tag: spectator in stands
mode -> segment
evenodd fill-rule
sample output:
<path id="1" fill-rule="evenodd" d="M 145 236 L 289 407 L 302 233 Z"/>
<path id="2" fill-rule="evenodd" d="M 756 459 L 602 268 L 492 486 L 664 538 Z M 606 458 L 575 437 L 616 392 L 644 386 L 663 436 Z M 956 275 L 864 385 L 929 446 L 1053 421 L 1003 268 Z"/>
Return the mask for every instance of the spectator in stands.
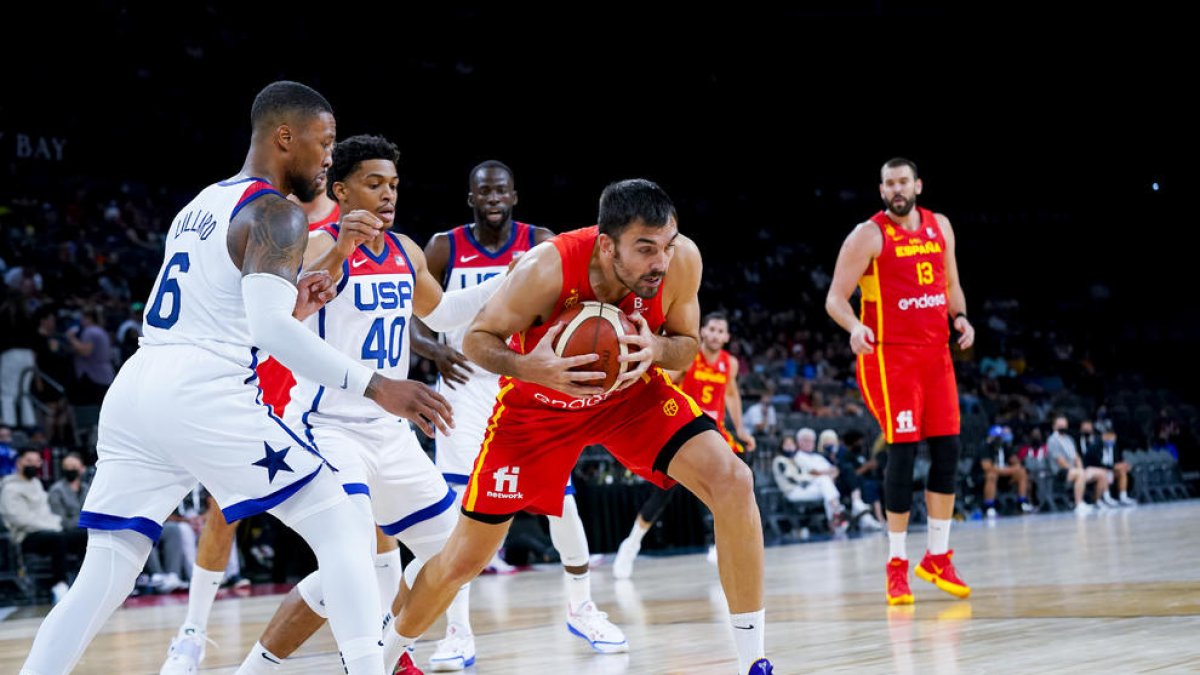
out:
<path id="1" fill-rule="evenodd" d="M 53 484 L 48 492 L 49 508 L 62 519 L 62 524 L 65 529 L 77 528 L 80 513 L 90 485 L 84 478 L 85 469 L 81 456 L 77 453 L 71 452 L 64 457 L 61 464 L 60 479 Z"/>
<path id="2" fill-rule="evenodd" d="M 770 434 L 774 432 L 778 424 L 775 410 L 772 402 L 773 394 L 769 390 L 762 393 L 758 402 L 750 406 L 743 415 L 743 426 L 748 429 L 754 434 Z"/>
<path id="3" fill-rule="evenodd" d="M 804 381 L 799 391 L 795 396 L 792 403 L 792 410 L 796 412 L 813 415 L 813 387 L 811 381 Z"/>
<path id="4" fill-rule="evenodd" d="M 138 348 L 140 339 L 142 335 L 144 316 L 144 302 L 134 302 L 130 308 L 130 313 L 118 328 L 116 334 L 117 343 L 121 352 L 121 360 L 128 360 Z"/>
<path id="5" fill-rule="evenodd" d="M 1091 454 L 1098 454 L 1102 444 L 1100 435 L 1096 432 L 1094 423 L 1090 420 L 1082 420 L 1080 424 L 1078 451 L 1084 459 L 1085 466 L 1087 466 L 1087 457 Z"/>
<path id="6" fill-rule="evenodd" d="M 849 527 L 849 520 L 843 512 L 839 493 L 834 483 L 839 471 L 821 455 L 815 452 L 816 434 L 810 427 L 798 430 L 794 442 L 786 436 L 781 444 L 780 454 L 775 457 L 772 464 L 772 471 L 777 484 L 786 499 L 793 502 L 818 500 L 822 502 L 832 531 L 841 534 Z"/>
<path id="7" fill-rule="evenodd" d="M 66 338 L 75 355 L 76 394 L 71 397 L 75 405 L 99 405 L 115 376 L 111 339 L 103 326 L 103 317 L 102 308 L 98 306 L 89 306 L 80 315 L 80 325 L 67 331 Z"/>
<path id="8" fill-rule="evenodd" d="M 1007 486 L 1015 486 L 1022 514 L 1034 511 L 1028 500 L 1028 474 L 1019 457 L 1012 447 L 1013 436 L 1011 428 L 995 425 L 989 429 L 987 438 L 978 459 L 984 478 L 983 496 L 986 518 L 996 518 L 995 499 L 1002 478 Z"/>
<path id="9" fill-rule="evenodd" d="M 7 476 L 13 473 L 16 469 L 17 452 L 12 446 L 13 438 L 12 429 L 5 425 L 0 424 L 0 477 Z"/>
<path id="10" fill-rule="evenodd" d="M 72 357 L 66 339 L 58 330 L 57 318 L 52 308 L 42 307 L 36 315 L 37 336 L 34 348 L 38 372 L 32 387 L 33 396 L 43 404 L 42 426 L 49 430 L 51 439 L 59 443 L 73 442 L 70 433 L 71 424 L 66 392 L 74 380 Z"/>
<path id="11" fill-rule="evenodd" d="M 1085 468 L 1077 451 L 1074 439 L 1068 434 L 1068 420 L 1063 414 L 1054 417 L 1053 432 L 1047 442 L 1047 448 L 1050 459 L 1055 464 L 1060 479 L 1073 485 L 1076 515 L 1085 515 L 1092 510 L 1084 500 L 1084 493 L 1087 483 L 1096 483 L 1096 508 L 1106 508 L 1100 495 L 1108 490 L 1107 473 L 1099 468 Z"/>
<path id="12" fill-rule="evenodd" d="M 36 335 L 26 296 L 14 290 L 0 288 L 0 424 L 16 427 L 32 426 L 36 423 L 32 406 L 29 400 L 28 381 L 24 377 L 26 371 L 35 367 L 36 363 L 33 349 L 36 343 Z"/>
<path id="13" fill-rule="evenodd" d="M 1045 461 L 1048 455 L 1046 445 L 1043 440 L 1042 432 L 1038 427 L 1033 427 L 1027 432 L 1025 444 L 1020 448 L 1018 456 L 1020 460 L 1026 468 L 1031 470 L 1038 464 Z"/>
<path id="14" fill-rule="evenodd" d="M 1134 506 L 1138 502 L 1128 496 L 1129 464 L 1123 460 L 1123 452 L 1117 445 L 1117 435 L 1110 425 L 1105 425 L 1098 445 L 1084 453 L 1083 460 L 1085 466 L 1099 468 L 1106 471 L 1110 486 L 1115 480 L 1119 491 L 1119 499 L 1114 501 L 1107 489 L 1104 494 L 1104 503 L 1110 506 Z"/>
<path id="15" fill-rule="evenodd" d="M 840 495 L 850 495 L 851 516 L 858 522 L 860 529 L 867 531 L 877 531 L 882 529 L 880 522 L 872 513 L 872 507 L 864 500 L 862 480 L 857 470 L 859 464 L 857 460 L 866 458 L 852 456 L 850 450 L 842 444 L 836 431 L 832 429 L 823 430 L 818 439 L 818 451 L 836 470 L 835 485 Z"/>
<path id="16" fill-rule="evenodd" d="M 51 558 L 50 583 L 52 596 L 56 604 L 66 593 L 68 588 L 66 558 L 68 552 L 82 557 L 87 541 L 86 530 L 78 529 L 63 530 L 62 518 L 50 510 L 48 496 L 38 476 L 41 470 L 42 460 L 40 453 L 32 449 L 21 450 L 17 463 L 18 472 L 5 478 L 0 483 L 0 514 L 16 542 L 24 553 L 47 555 Z"/>

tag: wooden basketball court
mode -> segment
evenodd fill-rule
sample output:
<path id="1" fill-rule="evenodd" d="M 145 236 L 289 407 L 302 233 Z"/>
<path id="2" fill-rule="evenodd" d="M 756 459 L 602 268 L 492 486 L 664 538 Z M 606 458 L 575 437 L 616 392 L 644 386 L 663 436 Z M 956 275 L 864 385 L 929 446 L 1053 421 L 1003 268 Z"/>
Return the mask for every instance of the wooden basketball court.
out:
<path id="1" fill-rule="evenodd" d="M 1200 671 L 1200 500 L 1108 512 L 1078 520 L 1072 513 L 954 524 L 951 538 L 960 572 L 975 590 L 969 600 L 959 601 L 916 579 L 912 581 L 917 604 L 910 608 L 886 608 L 883 598 L 884 535 L 777 547 L 767 550 L 767 650 L 778 674 L 847 670 L 884 673 L 951 672 L 1119 672 Z M 472 618 L 477 637 L 478 663 L 467 673 L 678 674 L 732 674 L 737 667 L 716 570 L 701 555 L 639 558 L 632 581 L 613 582 L 608 563 L 592 570 L 595 601 L 626 631 L 632 648 L 628 655 L 597 655 L 565 629 L 561 567 L 479 579 L 472 588 Z M 120 608 L 96 638 L 75 672 L 87 675 L 156 673 L 185 610 L 185 593 L 157 606 Z M 218 599 L 213 610 L 205 673 L 232 673 L 277 605 L 279 595 Z M 17 673 L 46 608 L 16 612 L 0 623 L 0 673 Z M 342 671 L 327 627 L 286 664 L 285 673 L 330 673 Z M 439 623 L 416 651 L 422 667 L 443 628 Z M 910 534 L 909 555 L 919 559 L 925 534 Z"/>

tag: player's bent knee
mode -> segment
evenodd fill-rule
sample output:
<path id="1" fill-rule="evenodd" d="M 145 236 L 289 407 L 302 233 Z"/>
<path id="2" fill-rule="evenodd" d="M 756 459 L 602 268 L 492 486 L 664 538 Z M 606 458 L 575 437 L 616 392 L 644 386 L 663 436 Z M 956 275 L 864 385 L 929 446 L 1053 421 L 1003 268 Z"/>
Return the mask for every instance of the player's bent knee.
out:
<path id="1" fill-rule="evenodd" d="M 323 597 L 323 592 L 321 584 L 319 571 L 310 574 L 301 580 L 295 588 L 300 597 L 308 607 L 309 609 L 322 618 L 327 619 L 328 616 Z"/>

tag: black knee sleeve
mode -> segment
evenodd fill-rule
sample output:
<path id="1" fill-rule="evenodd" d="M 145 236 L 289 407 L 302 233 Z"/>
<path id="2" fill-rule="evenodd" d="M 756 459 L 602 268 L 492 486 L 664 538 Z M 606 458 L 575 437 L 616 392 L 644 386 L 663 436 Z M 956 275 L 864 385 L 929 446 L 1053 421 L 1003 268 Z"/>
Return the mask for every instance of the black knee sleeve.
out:
<path id="1" fill-rule="evenodd" d="M 961 444 L 958 435 L 952 436 L 939 436 L 926 439 L 930 452 L 931 465 L 927 481 L 927 490 L 936 493 L 954 495 L 956 491 L 957 468 Z"/>
<path id="2" fill-rule="evenodd" d="M 887 511 L 895 513 L 907 513 L 911 509 L 913 489 L 913 464 L 918 443 L 898 443 L 889 445 L 885 477 L 885 507 Z"/>
<path id="3" fill-rule="evenodd" d="M 650 497 L 642 506 L 639 511 L 639 516 L 647 523 L 652 524 L 656 522 L 660 517 L 676 491 L 679 487 L 679 483 L 666 490 L 655 490 Z"/>

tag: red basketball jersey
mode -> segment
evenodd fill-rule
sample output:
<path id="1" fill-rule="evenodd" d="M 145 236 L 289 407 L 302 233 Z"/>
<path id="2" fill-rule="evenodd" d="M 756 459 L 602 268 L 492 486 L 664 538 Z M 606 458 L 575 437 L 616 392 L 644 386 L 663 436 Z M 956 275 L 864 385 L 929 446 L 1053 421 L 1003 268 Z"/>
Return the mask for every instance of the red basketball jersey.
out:
<path id="1" fill-rule="evenodd" d="M 559 298 L 553 310 L 544 322 L 512 337 L 509 344 L 514 351 L 524 354 L 534 349 L 549 328 L 556 323 L 560 313 L 584 301 L 597 300 L 589 280 L 589 266 L 598 234 L 598 226 L 592 226 L 559 234 L 550 240 L 561 255 L 563 280 Z M 517 389 L 552 407 L 574 410 L 593 407 L 611 399 L 619 398 L 640 385 L 635 385 L 608 395 L 599 395 L 586 399 L 579 399 L 551 389 L 519 380 L 513 380 Z M 652 333 L 658 333 L 665 319 L 662 304 L 662 289 L 666 284 L 665 277 L 655 297 L 647 300 L 630 292 L 616 304 L 626 315 L 640 311 Z M 507 383 L 510 378 L 503 378 L 502 386 Z"/>
<path id="2" fill-rule="evenodd" d="M 725 396 L 729 381 L 731 355 L 722 348 L 713 364 L 706 360 L 702 351 L 698 352 L 695 358 L 685 374 L 681 386 L 682 390 L 696 401 L 704 412 L 715 420 L 719 429 L 724 429 L 725 407 Z"/>
<path id="3" fill-rule="evenodd" d="M 920 225 L 914 233 L 893 222 L 882 210 L 870 219 L 881 231 L 883 242 L 882 250 L 859 280 L 862 293 L 861 322 L 873 330 L 877 343 L 919 345 L 947 344 L 949 337 L 948 312 L 948 289 L 945 262 L 946 241 L 933 212 L 919 207 Z"/>

